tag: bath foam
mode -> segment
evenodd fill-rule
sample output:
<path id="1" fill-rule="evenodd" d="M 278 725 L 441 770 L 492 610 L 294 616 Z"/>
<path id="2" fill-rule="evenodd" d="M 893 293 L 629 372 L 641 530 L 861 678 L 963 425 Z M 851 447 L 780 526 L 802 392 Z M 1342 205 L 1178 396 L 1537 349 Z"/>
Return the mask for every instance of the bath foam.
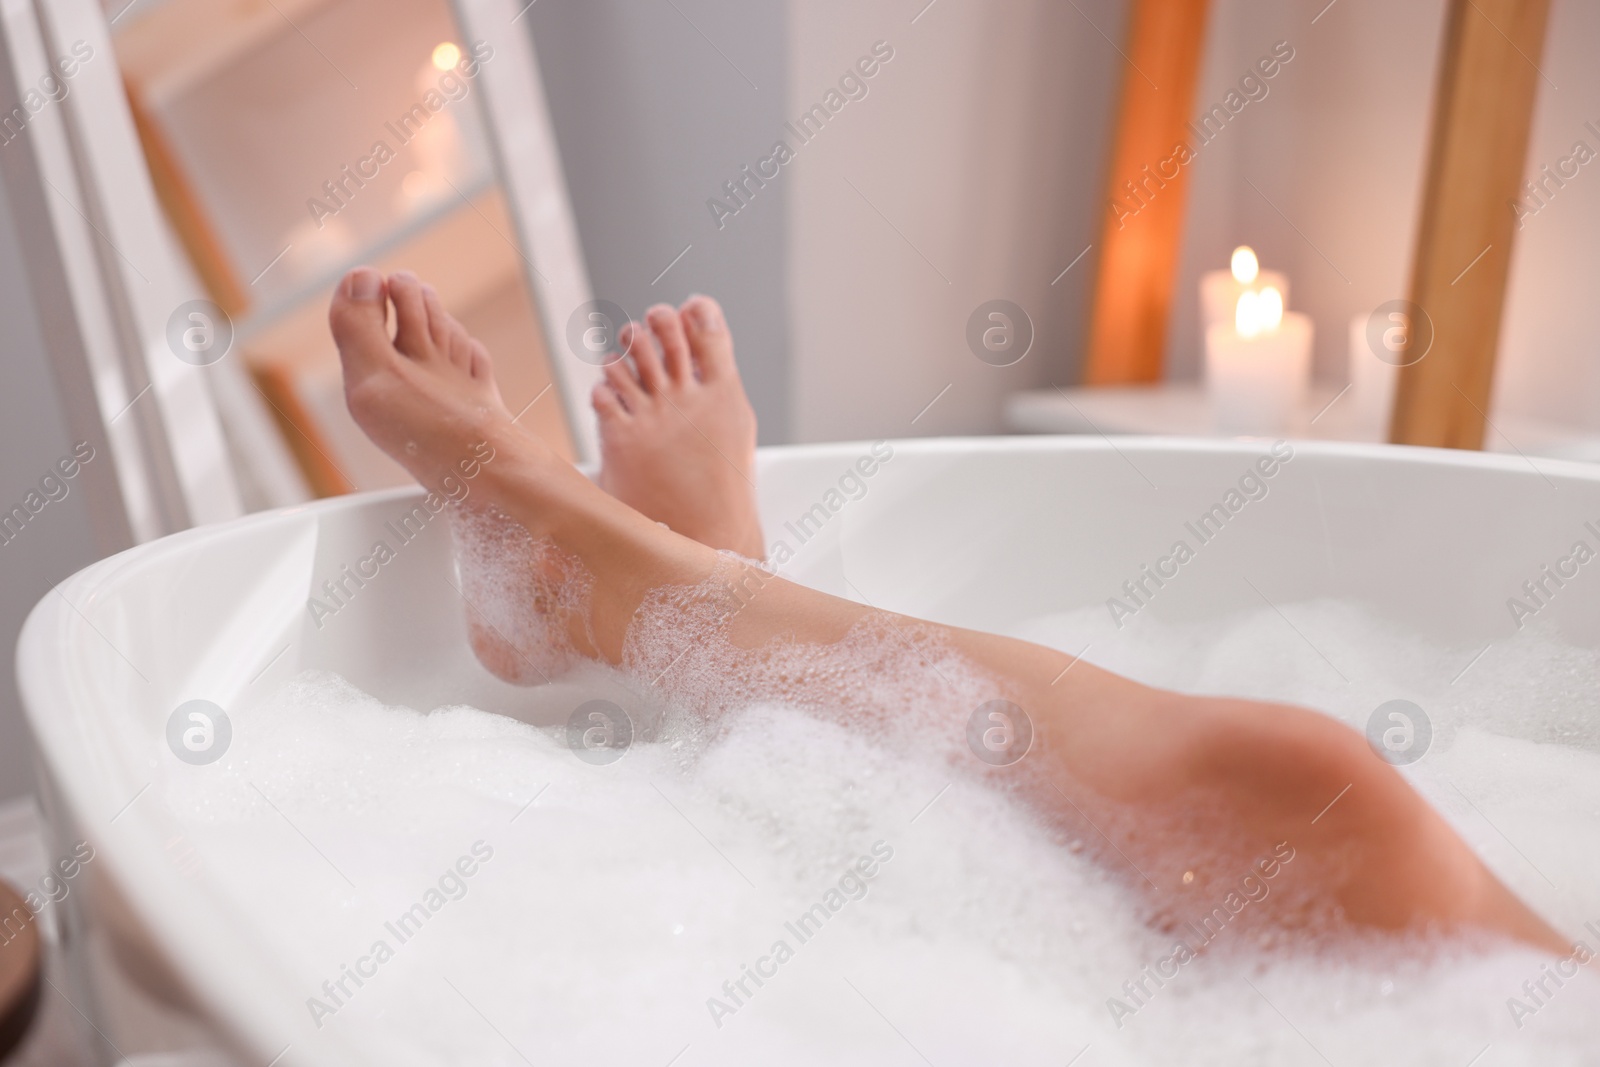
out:
<path id="1" fill-rule="evenodd" d="M 708 576 L 698 583 L 657 588 L 646 594 L 626 632 L 618 676 L 636 695 L 628 715 L 648 732 L 666 729 L 680 742 L 701 734 L 730 710 L 763 700 L 793 705 L 907 742 L 938 740 L 952 756 L 952 730 L 982 702 L 1007 695 L 1002 684 L 955 652 L 933 627 L 869 611 L 834 643 L 808 644 L 780 638 L 749 649 L 736 644 L 734 629 L 741 612 L 779 577 L 768 565 L 722 550 Z M 594 579 L 580 560 L 504 516 L 481 509 L 461 512 L 453 525 L 458 573 L 470 623 L 492 636 L 485 653 L 492 671 L 507 679 L 529 685 L 562 677 L 589 663 L 571 637 L 579 632 L 590 648 L 598 647 L 589 608 Z"/>
<path id="2" fill-rule="evenodd" d="M 451 511 L 451 528 L 457 574 L 477 653 L 493 673 L 516 684 L 534 685 L 568 673 L 583 661 L 570 636 L 575 628 L 594 643 L 589 607 L 593 578 L 580 562 L 547 539 L 535 539 L 523 526 L 503 514 L 483 507 L 462 507 Z"/>
<path id="3" fill-rule="evenodd" d="M 1587 969 L 1514 1018 L 1508 1005 L 1549 961 L 1523 948 L 1379 943 L 1343 957 L 1311 957 L 1288 950 L 1207 952 L 1158 985 L 1148 970 L 1173 951 L 1172 939 L 1139 923 L 1123 882 L 1047 832 L 1017 800 L 951 769 L 946 748 L 853 729 L 847 705 L 866 693 L 790 648 L 769 669 L 820 671 L 841 695 L 835 708 L 762 702 L 732 709 L 713 732 L 699 712 L 662 701 L 661 720 L 617 764 L 595 768 L 574 758 L 561 736 L 476 710 L 388 708 L 330 675 L 306 675 L 235 716 L 235 742 L 224 760 L 201 769 L 169 761 L 159 790 L 201 859 L 196 891 L 213 884 L 261 929 L 262 951 L 282 960 L 309 1001 L 360 957 L 477 840 L 494 849 L 493 859 L 370 979 L 323 1020 L 379 1051 L 392 1041 L 439 1063 L 614 1062 L 882 1064 L 926 1058 L 935 1064 L 1062 1064 L 1089 1046 L 1081 1063 L 1466 1063 L 1492 1044 L 1480 1063 L 1586 1063 L 1595 1041 L 1600 984 Z M 1547 734 L 1581 718 L 1600 674 L 1593 654 L 1528 642 L 1484 657 L 1454 688 L 1448 683 L 1475 650 L 1436 649 L 1345 604 L 1279 605 L 1351 680 L 1349 685 L 1271 611 L 1190 629 L 1140 622 L 1091 658 L 1147 681 L 1191 691 L 1240 691 L 1324 707 L 1359 727 L 1378 700 L 1405 694 L 1425 705 L 1440 726 L 1432 752 L 1406 771 L 1509 883 L 1575 937 L 1600 913 L 1600 760 L 1591 744 L 1514 739 L 1494 728 L 1520 720 L 1501 706 L 1510 697 L 1543 711 Z M 785 928 L 879 840 L 894 850 L 864 891 L 802 944 Z M 934 675 L 923 659 L 955 669 L 932 645 L 863 630 L 858 668 Z M 795 955 L 718 1023 L 706 1005 L 782 939 Z M 1076 651 L 1089 618 L 1073 612 L 1015 628 L 1030 639 Z M 673 684 L 678 698 L 708 706 L 753 683 L 755 673 L 729 684 L 702 677 Z M 665 630 L 635 647 L 640 675 L 680 652 Z M 913 720 L 946 702 L 928 682 L 914 682 L 902 703 Z M 902 694 L 883 676 L 870 692 Z"/>
<path id="4" fill-rule="evenodd" d="M 687 714 L 700 724 L 718 725 L 730 711 L 760 703 L 775 703 L 808 711 L 880 741 L 933 748 L 954 756 L 965 718 L 984 701 L 1009 695 L 1001 682 L 957 653 L 932 626 L 871 611 L 864 612 L 836 641 L 826 644 L 801 643 L 783 635 L 750 648 L 739 644 L 737 630 L 741 612 L 781 579 L 764 565 L 730 552 L 720 552 L 712 573 L 699 584 L 654 589 L 639 606 L 624 642 L 623 669 L 638 691 L 659 693 L 669 730 Z"/>

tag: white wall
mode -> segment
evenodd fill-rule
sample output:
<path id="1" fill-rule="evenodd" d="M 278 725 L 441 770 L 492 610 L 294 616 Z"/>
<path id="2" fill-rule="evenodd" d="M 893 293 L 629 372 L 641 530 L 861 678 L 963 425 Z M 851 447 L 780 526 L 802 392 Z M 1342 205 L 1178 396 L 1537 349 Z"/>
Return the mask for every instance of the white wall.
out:
<path id="1" fill-rule="evenodd" d="M 785 0 L 541 0 L 525 19 L 534 37 L 581 239 L 595 294 L 614 301 L 636 317 L 657 300 L 679 303 L 694 291 L 710 293 L 722 302 L 736 335 L 744 380 L 758 415 L 763 444 L 788 439 L 789 334 L 785 287 L 785 186 L 771 187 L 720 230 L 705 204 L 721 185 L 766 150 L 785 118 Z M 689 251 L 659 282 L 654 279 L 688 245 Z"/>
<path id="2" fill-rule="evenodd" d="M 895 57 L 873 79 L 868 97 L 847 105 L 785 171 L 789 189 L 792 438 L 799 440 L 999 431 L 1002 398 L 1017 389 L 1075 380 L 1081 319 L 1095 262 L 1091 254 L 1055 286 L 1050 283 L 1097 234 L 1108 135 L 1121 60 L 1085 17 L 1118 42 L 1123 35 L 1123 3 L 1080 0 L 1078 8 L 1052 0 L 940 0 L 923 10 L 926 1 L 795 0 L 789 4 L 790 110 L 796 114 L 818 100 L 880 38 L 894 47 Z M 1037 328 L 1033 350 L 1020 364 L 1002 370 L 978 361 L 965 342 L 967 319 L 980 302 L 1006 298 L 1025 308 Z M 952 388 L 913 425 L 912 420 L 947 384 Z"/>
<path id="3" fill-rule="evenodd" d="M 1596 292 L 1600 271 L 1600 159 L 1586 165 L 1533 216 L 1525 218 L 1516 239 L 1509 297 L 1496 380 L 1496 411 L 1523 416 L 1537 416 L 1600 433 L 1600 352 Z M 1600 127 L 1600 68 L 1593 55 L 1600 38 L 1600 6 L 1586 0 L 1555 0 L 1544 58 L 1539 65 L 1550 82 L 1541 81 L 1539 106 L 1526 169 L 1527 177 L 1573 152 L 1574 142 L 1580 140 L 1600 154 L 1600 137 L 1584 128 L 1585 121 Z"/>

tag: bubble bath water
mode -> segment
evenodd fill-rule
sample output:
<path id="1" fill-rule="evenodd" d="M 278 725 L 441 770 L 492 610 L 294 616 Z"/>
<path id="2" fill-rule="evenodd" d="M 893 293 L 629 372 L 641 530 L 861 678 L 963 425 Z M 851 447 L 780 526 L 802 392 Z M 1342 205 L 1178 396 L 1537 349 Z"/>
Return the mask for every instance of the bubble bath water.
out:
<path id="1" fill-rule="evenodd" d="M 233 748 L 208 768 L 168 762 L 158 790 L 198 858 L 190 876 L 225 895 L 303 992 L 308 1020 L 377 1046 L 396 1041 L 440 1063 L 937 1064 L 1395 1063 L 1477 1065 L 1590 1063 L 1600 1035 L 1600 967 L 1557 961 L 1518 946 L 1378 940 L 1333 955 L 1252 943 L 1224 927 L 1207 950 L 1177 961 L 1173 936 L 1142 925 L 1125 882 L 1090 860 L 1080 841 L 1060 842 L 1012 798 L 950 768 L 959 735 L 922 746 L 849 728 L 850 716 L 772 702 L 733 708 L 716 731 L 666 708 L 620 760 L 600 767 L 574 757 L 563 732 L 460 706 L 424 712 L 381 704 L 331 674 L 305 674 L 235 716 Z M 1089 658 L 1152 685 L 1307 703 L 1363 729 L 1373 707 L 1402 696 L 1432 717 L 1432 748 L 1404 771 L 1510 886 L 1571 937 L 1599 949 L 1600 833 L 1600 723 L 1584 718 L 1600 679 L 1600 655 L 1565 647 L 1533 624 L 1452 680 L 1475 651 L 1434 647 L 1346 604 L 1319 601 L 1272 610 L 1184 628 L 1141 617 Z M 587 666 L 561 684 L 527 690 L 529 720 L 558 722 L 588 694 L 616 684 L 607 671 Z M 1075 652 L 1104 620 L 1098 607 L 1015 626 L 1011 634 Z M 915 667 L 874 649 L 869 631 L 852 652 L 874 692 L 902 685 L 914 705 L 927 681 L 883 674 Z M 1250 908 L 1272 908 L 1275 878 L 1294 861 L 1237 872 Z"/>

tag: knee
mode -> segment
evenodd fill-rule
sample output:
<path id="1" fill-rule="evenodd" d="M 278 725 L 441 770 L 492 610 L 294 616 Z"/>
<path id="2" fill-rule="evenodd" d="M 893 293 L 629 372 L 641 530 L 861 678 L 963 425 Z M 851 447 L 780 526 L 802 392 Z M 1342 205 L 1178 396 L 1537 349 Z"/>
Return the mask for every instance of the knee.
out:
<path id="1" fill-rule="evenodd" d="M 1196 784 L 1217 786 L 1231 792 L 1252 794 L 1255 800 L 1318 818 L 1349 802 L 1348 812 L 1392 805 L 1409 790 L 1396 772 L 1372 751 L 1360 734 L 1330 717 L 1303 708 L 1246 701 L 1222 700 L 1208 702 L 1201 742 L 1195 746 L 1191 768 Z"/>

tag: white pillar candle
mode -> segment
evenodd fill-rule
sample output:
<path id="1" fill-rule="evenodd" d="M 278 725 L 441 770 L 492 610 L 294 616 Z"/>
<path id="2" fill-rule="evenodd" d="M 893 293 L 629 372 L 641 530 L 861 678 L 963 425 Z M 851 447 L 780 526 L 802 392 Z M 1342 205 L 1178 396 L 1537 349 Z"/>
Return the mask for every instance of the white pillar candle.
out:
<path id="1" fill-rule="evenodd" d="M 1309 384 L 1313 334 L 1311 319 L 1302 313 L 1283 312 L 1281 295 L 1273 288 L 1241 294 L 1236 305 L 1234 321 L 1214 324 L 1206 333 L 1205 362 L 1207 388 L 1212 402 L 1216 430 L 1231 434 L 1263 434 L 1287 431 L 1305 402 Z"/>
<path id="2" fill-rule="evenodd" d="M 1260 270 L 1257 258 L 1250 246 L 1240 246 L 1234 250 L 1230 269 L 1203 272 L 1200 282 L 1200 301 L 1202 321 L 1202 336 L 1216 323 L 1233 323 L 1239 297 L 1246 291 L 1259 291 L 1270 286 L 1278 290 L 1287 305 L 1289 297 L 1288 279 L 1281 272 Z"/>
<path id="3" fill-rule="evenodd" d="M 1364 426 L 1373 432 L 1376 440 L 1386 440 L 1399 367 L 1391 361 L 1399 356 L 1389 353 L 1387 359 L 1381 358 L 1374 352 L 1368 334 L 1370 315 L 1358 314 L 1350 319 L 1348 339 L 1349 380 L 1351 385 L 1350 399 Z"/>

